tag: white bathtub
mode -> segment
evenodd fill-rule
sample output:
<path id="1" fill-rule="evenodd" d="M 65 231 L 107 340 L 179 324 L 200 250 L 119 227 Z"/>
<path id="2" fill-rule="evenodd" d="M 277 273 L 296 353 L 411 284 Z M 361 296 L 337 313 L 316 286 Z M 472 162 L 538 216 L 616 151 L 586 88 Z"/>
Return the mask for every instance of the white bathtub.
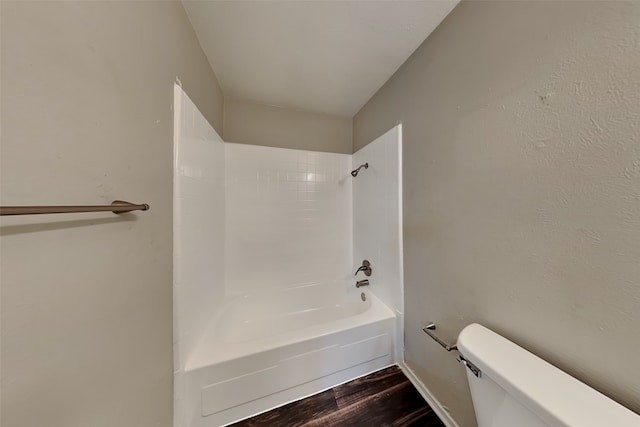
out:
<path id="1" fill-rule="evenodd" d="M 356 289 L 352 282 L 313 284 L 287 289 L 266 295 L 249 295 L 230 299 L 224 302 L 218 316 L 214 318 L 188 361 L 182 384 L 177 384 L 178 398 L 184 400 L 177 406 L 185 409 L 176 418 L 180 426 L 199 427 L 221 426 L 320 391 L 394 363 L 395 314 L 366 288 Z M 366 301 L 362 301 L 361 293 L 365 293 Z"/>

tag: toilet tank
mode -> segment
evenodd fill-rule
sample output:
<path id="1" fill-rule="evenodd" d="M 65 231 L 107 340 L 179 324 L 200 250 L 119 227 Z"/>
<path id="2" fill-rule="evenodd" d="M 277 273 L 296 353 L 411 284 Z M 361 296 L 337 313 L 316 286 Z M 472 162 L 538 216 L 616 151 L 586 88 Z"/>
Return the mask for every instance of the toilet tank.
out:
<path id="1" fill-rule="evenodd" d="M 640 427 L 640 416 L 503 337 L 478 324 L 472 324 L 463 329 L 458 338 L 458 348 L 463 358 L 479 369 L 481 374 L 477 377 L 469 368 L 467 372 L 474 408 L 479 427 L 536 427 L 549 426 L 594 427 Z"/>

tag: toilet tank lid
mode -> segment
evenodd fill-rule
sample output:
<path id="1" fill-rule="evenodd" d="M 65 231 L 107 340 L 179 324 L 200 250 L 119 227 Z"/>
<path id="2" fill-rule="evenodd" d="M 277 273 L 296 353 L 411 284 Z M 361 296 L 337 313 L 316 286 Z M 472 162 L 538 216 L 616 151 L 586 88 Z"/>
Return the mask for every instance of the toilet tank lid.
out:
<path id="1" fill-rule="evenodd" d="M 640 416 L 590 387 L 512 342 L 479 324 L 471 324 L 463 329 L 458 338 L 458 347 L 461 354 L 480 369 L 482 373 L 491 379 L 522 404 L 552 426 L 600 427 L 605 426 L 628 427 L 640 427 Z"/>

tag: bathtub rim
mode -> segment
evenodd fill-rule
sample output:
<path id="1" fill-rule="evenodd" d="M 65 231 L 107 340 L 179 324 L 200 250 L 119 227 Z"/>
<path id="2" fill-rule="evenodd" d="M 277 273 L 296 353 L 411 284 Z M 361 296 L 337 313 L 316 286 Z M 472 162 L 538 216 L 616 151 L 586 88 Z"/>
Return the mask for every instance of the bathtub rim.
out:
<path id="1" fill-rule="evenodd" d="M 228 340 L 227 336 L 235 332 L 229 319 L 236 317 L 234 310 L 246 313 L 248 308 L 251 314 L 247 320 L 243 317 L 235 320 L 261 321 L 267 323 L 281 317 L 287 319 L 291 322 L 301 321 L 305 324 L 305 320 L 300 318 L 300 313 L 317 311 L 330 312 L 338 306 L 344 310 L 342 315 L 319 319 L 323 323 L 329 323 L 338 320 L 353 317 L 370 310 L 373 303 L 371 298 L 361 299 L 359 294 L 363 293 L 367 296 L 365 289 L 356 289 L 340 281 L 328 281 L 324 282 L 312 282 L 261 293 L 254 293 L 229 297 L 221 305 L 208 325 L 212 328 L 209 332 L 214 339 L 222 345 L 235 345 L 242 342 L 255 341 L 256 337 L 235 339 Z M 308 326 L 290 328 L 286 331 L 279 331 L 275 327 L 275 333 L 265 333 L 264 337 L 277 337 L 290 331 L 307 328 Z M 275 303 L 277 311 L 264 310 L 263 306 Z M 285 301 L 285 307 L 277 305 Z M 238 329 L 238 334 L 242 335 L 243 331 Z"/>
<path id="2" fill-rule="evenodd" d="M 348 329 L 355 328 L 372 323 L 397 318 L 396 314 L 388 307 L 370 290 L 362 291 L 371 302 L 369 309 L 353 316 L 332 320 L 315 325 L 283 333 L 274 337 L 267 337 L 234 343 L 230 343 L 218 341 L 215 332 L 216 322 L 219 318 L 219 314 L 211 319 L 194 349 L 193 353 L 188 356 L 184 371 L 189 372 L 232 360 L 313 339 L 333 334 Z"/>

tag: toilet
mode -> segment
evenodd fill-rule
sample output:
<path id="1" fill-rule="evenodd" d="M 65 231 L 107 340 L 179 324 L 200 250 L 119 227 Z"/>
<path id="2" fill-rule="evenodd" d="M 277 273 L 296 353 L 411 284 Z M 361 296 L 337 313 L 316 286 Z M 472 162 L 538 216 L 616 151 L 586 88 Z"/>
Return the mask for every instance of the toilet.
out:
<path id="1" fill-rule="evenodd" d="M 479 427 L 540 427 L 544 426 L 597 427 L 640 427 L 640 416 L 496 333 L 478 324 L 471 324 L 463 329 L 458 338 L 458 349 L 461 354 L 460 361 L 467 366 L 467 375 L 477 420 Z"/>

